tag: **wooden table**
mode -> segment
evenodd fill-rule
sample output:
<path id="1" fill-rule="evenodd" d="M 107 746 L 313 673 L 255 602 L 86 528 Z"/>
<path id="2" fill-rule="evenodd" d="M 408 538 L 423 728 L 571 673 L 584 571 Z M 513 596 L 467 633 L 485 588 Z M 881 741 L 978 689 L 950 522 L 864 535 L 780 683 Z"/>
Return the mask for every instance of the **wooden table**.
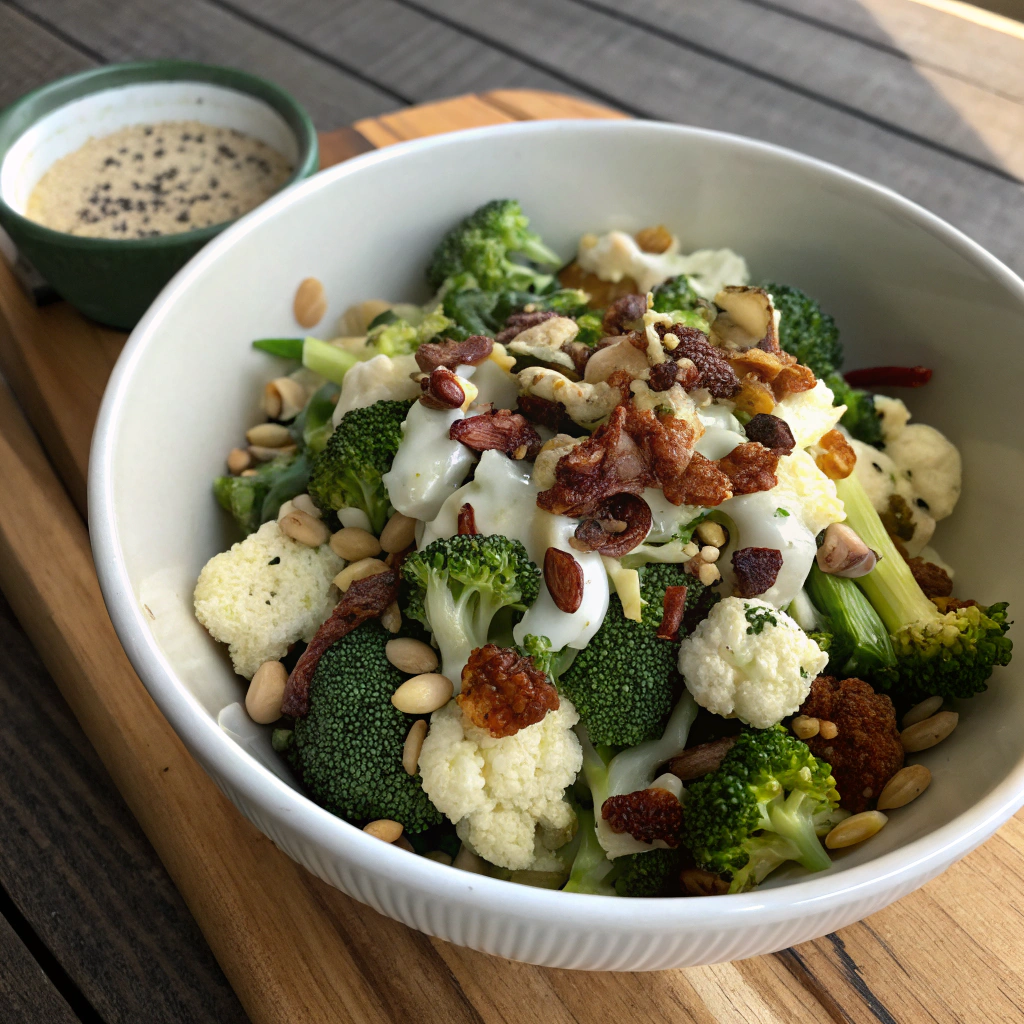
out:
<path id="1" fill-rule="evenodd" d="M 1023 270 L 1024 28 L 946 0 L 714 0 L 685 4 L 668 0 L 431 0 L 149 0 L 0 0 L 0 104 L 58 75 L 105 61 L 158 56 L 191 57 L 259 70 L 292 90 L 325 129 L 447 95 L 505 86 L 555 89 L 615 106 L 627 112 L 732 130 L 793 146 L 888 183 L 960 226 L 1019 270 Z M 247 1019 L 187 909 L 6 605 L 0 606 L 0 1021 L 233 1022 Z M 656 999 L 640 975 L 597 998 L 597 979 L 518 967 L 435 943 L 433 972 L 420 979 L 423 1010 L 407 991 L 382 1007 L 384 1020 L 419 1014 L 436 1020 L 590 1020 L 601 1014 L 624 1020 L 757 1021 L 1024 1021 L 1021 998 L 1023 822 L 1016 818 L 978 853 L 899 905 L 839 934 L 771 958 L 682 972 L 660 982 Z M 401 942 L 395 927 L 381 923 L 381 933 Z"/>

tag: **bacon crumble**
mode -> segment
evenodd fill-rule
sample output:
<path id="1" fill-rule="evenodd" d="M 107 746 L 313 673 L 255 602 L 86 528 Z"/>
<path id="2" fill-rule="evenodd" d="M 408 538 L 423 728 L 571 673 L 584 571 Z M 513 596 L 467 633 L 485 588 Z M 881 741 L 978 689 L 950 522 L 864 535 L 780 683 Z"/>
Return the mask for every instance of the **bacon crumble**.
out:
<path id="1" fill-rule="evenodd" d="M 557 402 L 535 396 L 523 394 L 519 396 L 517 403 L 519 411 L 527 420 L 556 432 L 575 435 L 580 433 L 580 429 L 568 414 L 564 406 Z"/>
<path id="2" fill-rule="evenodd" d="M 658 332 L 663 338 L 665 334 L 671 333 L 679 339 L 678 345 L 671 351 L 674 358 L 684 357 L 692 361 L 700 373 L 700 383 L 714 398 L 731 398 L 739 391 L 740 385 L 738 377 L 727 359 L 720 350 L 711 345 L 706 335 L 697 329 L 678 324 L 674 324 L 666 330 Z"/>
<path id="3" fill-rule="evenodd" d="M 620 557 L 632 550 L 643 541 L 651 529 L 653 517 L 650 507 L 642 497 L 628 493 L 619 493 L 606 499 L 591 518 L 583 519 L 569 542 L 571 546 L 580 551 L 595 551 L 609 557 Z"/>
<path id="4" fill-rule="evenodd" d="M 953 584 L 952 580 L 945 569 L 920 557 L 915 557 L 906 560 L 908 565 L 917 583 L 928 598 L 948 598 L 952 594 Z"/>
<path id="5" fill-rule="evenodd" d="M 752 441 L 739 445 L 731 452 L 718 460 L 718 466 L 729 478 L 734 495 L 748 494 L 769 490 L 777 486 L 778 482 L 775 472 L 779 458 L 773 451 L 756 441 Z"/>
<path id="6" fill-rule="evenodd" d="M 663 601 L 663 616 L 656 634 L 657 638 L 673 641 L 679 639 L 679 631 L 685 611 L 687 591 L 687 586 L 667 586 Z"/>
<path id="7" fill-rule="evenodd" d="M 461 692 L 456 698 L 462 710 L 474 725 L 489 732 L 492 737 L 499 738 L 514 735 L 522 729 L 540 722 L 548 712 L 559 708 L 560 704 L 557 692 L 544 673 L 538 669 L 531 658 L 521 656 L 516 650 L 488 644 L 473 651 L 463 671 Z"/>
<path id="8" fill-rule="evenodd" d="M 736 594 L 741 597 L 748 598 L 756 597 L 770 590 L 775 583 L 783 564 L 782 552 L 777 549 L 758 547 L 748 547 L 735 550 L 732 556 L 732 564 L 736 579 Z"/>
<path id="9" fill-rule="evenodd" d="M 466 502 L 460 508 L 457 517 L 457 531 L 458 535 L 476 535 L 478 532 L 475 519 L 475 511 L 471 503 Z"/>
<path id="10" fill-rule="evenodd" d="M 775 452 L 778 456 L 791 454 L 795 447 L 795 440 L 790 427 L 786 421 L 769 413 L 759 413 L 751 418 L 745 428 L 746 435 L 749 440 L 758 442 Z"/>
<path id="11" fill-rule="evenodd" d="M 660 839 L 673 849 L 679 845 L 682 826 L 682 806 L 674 794 L 662 788 L 651 788 L 630 793 L 607 797 L 601 808 L 602 818 L 607 821 L 612 831 L 618 834 L 627 833 L 640 842 L 652 843 Z"/>
<path id="12" fill-rule="evenodd" d="M 633 293 L 625 295 L 615 300 L 605 311 L 602 321 L 602 326 L 607 336 L 615 336 L 627 333 L 630 329 L 627 325 L 641 319 L 647 311 L 647 300 L 645 295 Z"/>

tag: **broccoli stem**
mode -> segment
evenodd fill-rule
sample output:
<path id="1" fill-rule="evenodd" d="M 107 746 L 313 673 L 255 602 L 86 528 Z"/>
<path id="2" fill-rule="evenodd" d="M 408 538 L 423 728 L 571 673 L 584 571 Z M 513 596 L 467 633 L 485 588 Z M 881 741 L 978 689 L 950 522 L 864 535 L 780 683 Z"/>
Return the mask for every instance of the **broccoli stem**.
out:
<path id="1" fill-rule="evenodd" d="M 298 361 L 302 360 L 304 338 L 269 338 L 252 341 L 253 347 L 278 357 Z"/>
<path id="2" fill-rule="evenodd" d="M 895 633 L 908 624 L 938 622 L 941 616 L 937 608 L 925 595 L 916 581 L 908 565 L 897 549 L 886 531 L 865 490 L 854 474 L 844 479 L 836 481 L 837 493 L 844 505 L 848 524 L 879 557 L 875 569 L 855 581 L 864 593 L 890 633 Z"/>
<path id="3" fill-rule="evenodd" d="M 334 383 L 341 384 L 347 371 L 360 360 L 356 355 L 316 338 L 306 337 L 302 347 L 302 362 L 305 367 Z"/>
<path id="4" fill-rule="evenodd" d="M 831 859 L 817 836 L 813 814 L 820 808 L 820 801 L 810 796 L 803 789 L 795 789 L 783 800 L 774 801 L 766 808 L 771 829 L 791 843 L 797 854 L 793 859 L 810 871 L 825 870 L 831 866 Z"/>
<path id="5" fill-rule="evenodd" d="M 614 888 L 607 880 L 613 869 L 614 865 L 612 861 L 608 860 L 604 850 L 598 842 L 595 829 L 594 810 L 579 807 L 577 811 L 578 823 L 578 833 L 581 837 L 579 849 L 573 863 L 569 878 L 562 891 L 615 896 L 616 892 Z"/>
<path id="6" fill-rule="evenodd" d="M 896 659 L 889 633 L 878 614 L 853 580 L 838 577 L 824 573 L 814 564 L 805 585 L 815 607 L 829 619 L 834 632 L 843 639 L 853 652 L 840 669 L 844 674 L 860 677 L 862 673 L 871 674 L 879 669 L 894 667 Z"/>

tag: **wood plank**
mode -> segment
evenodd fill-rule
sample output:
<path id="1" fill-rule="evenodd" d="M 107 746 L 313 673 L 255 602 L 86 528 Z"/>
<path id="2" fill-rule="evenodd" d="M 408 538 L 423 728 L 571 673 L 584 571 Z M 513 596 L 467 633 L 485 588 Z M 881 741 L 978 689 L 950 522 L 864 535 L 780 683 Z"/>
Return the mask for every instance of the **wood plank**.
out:
<path id="1" fill-rule="evenodd" d="M 822 25 L 800 20 L 744 0 L 713 0 L 699 5 L 679 4 L 671 0 L 634 0 L 626 11 L 607 0 L 587 0 L 587 8 L 599 9 L 631 25 L 647 25 L 653 32 L 671 36 L 685 48 L 692 44 L 759 73 L 886 124 L 907 135 L 966 155 L 984 164 L 992 164 L 1018 176 L 1024 176 L 1024 104 L 978 83 L 968 82 L 936 65 L 917 68 L 906 59 L 848 36 L 839 35 Z M 1024 45 L 1021 41 L 1017 58 L 1024 59 Z"/>
<path id="2" fill-rule="evenodd" d="M 497 89 L 485 93 L 482 98 L 489 104 L 497 107 L 518 120 L 527 120 L 557 118 L 600 119 L 625 119 L 628 115 L 606 106 L 557 93 L 529 90 Z"/>
<path id="3" fill-rule="evenodd" d="M 505 113 L 497 107 L 474 95 L 468 95 L 433 103 L 423 104 L 374 119 L 379 127 L 399 141 L 456 131 L 466 123 L 468 117 L 475 126 L 493 125 L 513 122 L 516 118 Z M 369 137 L 374 134 L 374 129 L 365 118 L 354 126 Z M 385 136 L 378 134 L 382 141 L 374 143 L 379 146 L 389 144 L 383 140 Z"/>
<path id="4" fill-rule="evenodd" d="M 95 63 L 90 57 L 59 39 L 4 2 L 0 2 L 0 38 L 3 42 L 3 59 L 0 63 L 0 109 L 6 106 L 25 93 L 58 77 L 86 69 Z"/>
<path id="5" fill-rule="evenodd" d="M 430 9 L 497 46 L 507 47 L 548 69 L 555 68 L 595 94 L 614 94 L 626 110 L 637 110 L 648 116 L 740 133 L 800 150 L 873 178 L 909 196 L 956 224 L 1011 265 L 1024 271 L 1024 254 L 1018 241 L 1024 234 L 1024 208 L 1019 185 L 921 145 L 870 122 L 700 52 L 686 51 L 650 31 L 632 27 L 594 9 L 581 16 L 579 4 L 551 5 L 544 0 L 492 0 L 484 6 L 473 0 L 431 0 Z M 405 0 L 419 9 L 418 0 Z"/>
<path id="6" fill-rule="evenodd" d="M 1000 94 L 1024 101 L 1024 24 L 999 17 L 970 4 L 939 0 L 856 0 L 772 0 L 773 6 L 827 26 L 833 31 L 843 31 L 874 45 L 892 49 L 904 54 L 918 65 L 943 70 Z"/>
<path id="7" fill-rule="evenodd" d="M 213 1017 L 224 1024 L 245 1024 L 246 1017 L 181 898 L 13 616 L 5 600 L 0 597 L 0 818 L 4 823 L 0 854 L 0 883 L 51 955 L 107 1024 L 175 1024 Z"/>
<path id="8" fill-rule="evenodd" d="M 143 7 L 133 0 L 18 0 L 25 10 L 43 23 L 71 36 L 107 62 L 168 57 L 225 64 L 258 74 L 285 87 L 304 104 L 318 124 L 334 128 L 364 116 L 404 105 L 404 97 L 367 81 L 356 71 L 349 71 L 255 25 L 222 6 L 203 0 L 150 0 Z"/>
<path id="9" fill-rule="evenodd" d="M 0 1024 L 79 1024 L 79 1019 L 49 980 L 4 917 L 0 914 Z"/>

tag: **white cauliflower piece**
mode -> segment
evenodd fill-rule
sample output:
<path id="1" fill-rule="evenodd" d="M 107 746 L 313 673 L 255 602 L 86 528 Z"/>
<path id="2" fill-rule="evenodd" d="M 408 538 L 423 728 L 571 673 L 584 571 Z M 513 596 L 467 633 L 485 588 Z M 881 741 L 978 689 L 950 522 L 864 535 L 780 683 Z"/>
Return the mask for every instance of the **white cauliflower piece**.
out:
<path id="1" fill-rule="evenodd" d="M 883 439 L 887 443 L 896 437 L 906 425 L 910 418 L 910 413 L 902 400 L 882 395 L 874 395 L 874 407 L 876 412 L 880 417 Z"/>
<path id="2" fill-rule="evenodd" d="M 535 860 L 535 843 L 539 829 L 547 849 L 562 836 L 562 844 L 571 838 L 575 824 L 575 813 L 564 797 L 564 790 L 573 783 L 582 765 L 582 748 L 572 729 L 579 717 L 571 703 L 563 697 L 557 710 L 548 712 L 543 720 L 510 736 L 494 739 L 487 730 L 472 725 L 454 700 L 431 716 L 430 728 L 418 759 L 424 790 L 437 808 L 457 825 L 459 836 L 481 856 L 496 865 L 513 870 L 531 869 Z"/>
<path id="3" fill-rule="evenodd" d="M 719 602 L 711 612 L 681 644 L 678 664 L 688 689 L 698 704 L 715 714 L 728 718 L 735 717 L 756 728 L 768 728 L 798 710 L 809 693 L 811 682 L 825 667 L 829 658 L 789 615 L 761 600 L 729 597 Z"/>
<path id="4" fill-rule="evenodd" d="M 899 537 L 911 557 L 919 555 L 923 547 L 927 545 L 935 531 L 936 521 L 928 510 L 917 504 L 917 494 L 905 472 L 899 468 L 886 451 L 882 451 L 855 439 L 849 439 L 857 457 L 854 474 L 863 486 L 875 510 L 884 517 L 894 514 L 898 510 L 902 519 Z M 903 499 L 893 509 L 893 498 Z"/>
<path id="5" fill-rule="evenodd" d="M 806 448 L 814 444 L 826 433 L 836 426 L 846 409 L 843 405 L 833 406 L 833 393 L 823 381 L 819 380 L 813 389 L 788 395 L 772 409 L 772 414 L 788 422 L 798 449 Z"/>
<path id="6" fill-rule="evenodd" d="M 340 395 L 332 419 L 336 427 L 346 413 L 354 409 L 367 407 L 380 400 L 412 400 L 420 395 L 421 390 L 417 382 L 411 379 L 410 374 L 418 372 L 418 366 L 413 355 L 403 355 L 392 358 L 386 355 L 377 355 L 367 361 L 356 363 L 345 374 Z"/>
<path id="7" fill-rule="evenodd" d="M 508 347 L 512 352 L 538 359 L 543 362 L 562 366 L 574 371 L 575 365 L 571 357 L 561 350 L 562 345 L 572 341 L 579 332 L 579 326 L 573 319 L 566 317 L 554 317 L 521 332 L 512 340 Z"/>
<path id="8" fill-rule="evenodd" d="M 545 367 L 533 366 L 522 370 L 518 375 L 520 386 L 525 393 L 562 404 L 571 418 L 581 425 L 592 425 L 606 418 L 621 400 L 620 391 L 604 382 L 591 384 L 570 380 L 558 371 Z"/>
<path id="9" fill-rule="evenodd" d="M 639 410 L 650 410 L 659 415 L 669 411 L 673 417 L 688 421 L 693 428 L 695 438 L 701 437 L 704 432 L 704 424 L 698 415 L 696 405 L 691 397 L 680 384 L 674 384 L 665 391 L 653 391 L 645 380 L 633 380 L 629 386 L 633 396 L 632 405 Z"/>
<path id="10" fill-rule="evenodd" d="M 235 672 L 249 680 L 263 662 L 280 659 L 292 644 L 301 639 L 309 641 L 332 610 L 338 596 L 331 583 L 345 563 L 325 544 L 315 549 L 283 535 L 276 521 L 269 521 L 244 540 L 210 559 L 201 571 L 194 593 L 195 615 L 217 641 L 227 643 Z"/>
<path id="11" fill-rule="evenodd" d="M 920 501 L 925 501 L 926 510 L 934 520 L 941 520 L 951 514 L 959 498 L 961 490 L 962 465 L 959 451 L 940 431 L 926 424 L 911 423 L 903 427 L 891 440 L 887 438 L 885 453 L 890 457 L 900 473 L 906 477 L 915 494 L 915 508 L 921 509 Z"/>
<path id="12" fill-rule="evenodd" d="M 810 531 L 816 535 L 832 523 L 843 521 L 846 517 L 843 503 L 838 497 L 835 483 L 820 470 L 809 453 L 798 448 L 791 455 L 780 458 L 776 471 L 778 485 L 770 492 L 776 496 L 780 506 L 800 516 Z"/>

